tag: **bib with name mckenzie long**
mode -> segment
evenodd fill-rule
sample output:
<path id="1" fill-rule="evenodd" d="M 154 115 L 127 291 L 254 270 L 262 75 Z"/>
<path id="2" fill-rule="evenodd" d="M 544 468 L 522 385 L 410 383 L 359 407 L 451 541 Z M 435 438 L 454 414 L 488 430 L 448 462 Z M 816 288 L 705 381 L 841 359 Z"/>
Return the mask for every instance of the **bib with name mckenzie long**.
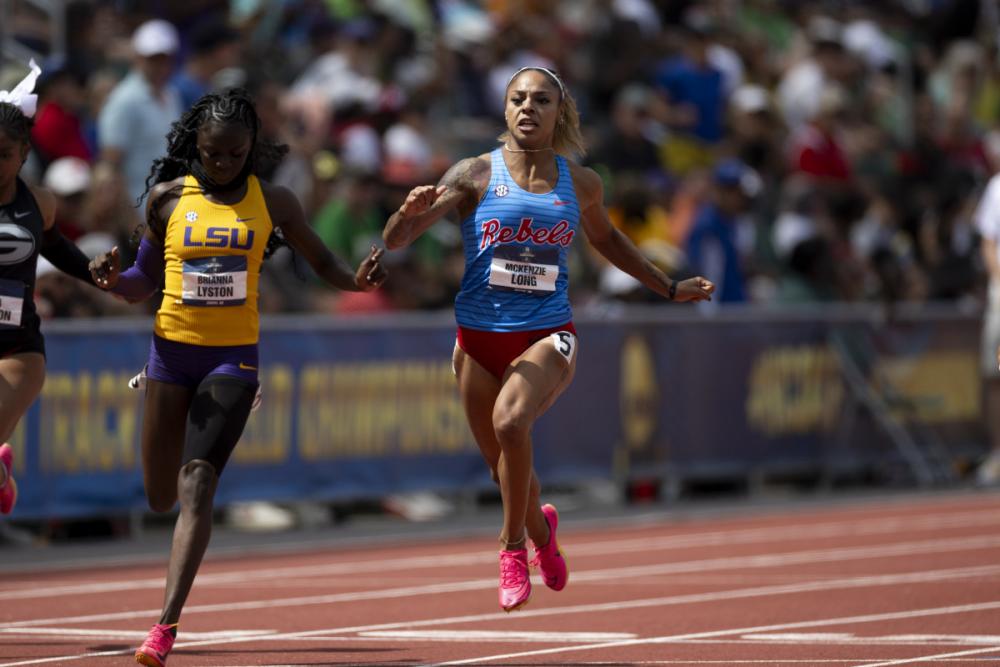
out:
<path id="1" fill-rule="evenodd" d="M 182 194 L 167 224 L 165 243 L 165 283 L 163 300 L 155 319 L 155 332 L 160 337 L 177 342 L 210 346 L 253 345 L 259 338 L 258 287 L 261 264 L 272 226 L 259 181 L 255 176 L 248 177 L 246 194 L 240 202 L 230 205 L 212 203 L 203 196 L 195 179 L 189 175 L 185 177 Z"/>
<path id="2" fill-rule="evenodd" d="M 579 223 L 580 211 L 569 166 L 564 156 L 556 156 L 558 175 L 556 186 L 548 193 L 531 193 L 518 186 L 507 169 L 501 148 L 491 152 L 491 179 L 486 193 L 474 212 L 462 222 L 465 268 L 461 289 L 456 298 L 456 319 L 459 325 L 471 329 L 491 331 L 517 331 L 541 329 L 563 325 L 573 318 L 568 296 L 567 255 Z"/>

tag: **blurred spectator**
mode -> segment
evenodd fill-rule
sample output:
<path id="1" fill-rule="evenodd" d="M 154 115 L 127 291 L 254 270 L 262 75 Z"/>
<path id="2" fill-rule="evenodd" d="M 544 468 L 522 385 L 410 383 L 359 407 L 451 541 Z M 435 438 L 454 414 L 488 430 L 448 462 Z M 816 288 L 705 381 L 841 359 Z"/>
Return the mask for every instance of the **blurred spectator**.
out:
<path id="1" fill-rule="evenodd" d="M 168 21 L 156 19 L 142 24 L 133 34 L 131 43 L 135 56 L 135 61 L 127 76 L 114 88 L 100 113 L 98 124 L 98 138 L 101 160 L 112 165 L 125 179 L 129 196 L 133 202 L 138 202 L 146 188 L 146 180 L 154 160 L 165 154 L 167 147 L 166 138 L 172 123 L 180 117 L 182 110 L 180 97 L 177 91 L 169 82 L 179 44 L 177 31 Z"/>
<path id="2" fill-rule="evenodd" d="M 796 244 L 788 257 L 787 270 L 780 283 L 776 301 L 783 305 L 806 304 L 836 300 L 839 296 L 836 289 L 837 279 L 834 257 L 827 239 L 815 236 Z"/>
<path id="3" fill-rule="evenodd" d="M 678 234 L 669 211 L 656 199 L 650 185 L 639 175 L 625 173 L 615 178 L 614 198 L 607 208 L 609 218 L 613 225 L 624 233 L 646 257 L 669 275 L 684 273 L 687 269 L 684 253 L 678 246 Z M 600 267 L 599 288 L 601 293 L 621 301 L 657 303 L 661 297 L 644 286 L 636 279 L 617 268 L 588 246 L 591 251 L 590 259 Z"/>
<path id="4" fill-rule="evenodd" d="M 305 123 L 307 132 L 317 136 L 326 137 L 335 113 L 351 109 L 369 112 L 376 110 L 382 91 L 382 83 L 374 76 L 373 65 L 375 61 L 372 46 L 376 26 L 368 19 L 359 18 L 340 26 L 330 50 L 322 54 L 295 80 L 290 91 L 290 102 Z"/>
<path id="5" fill-rule="evenodd" d="M 411 103 L 400 110 L 396 121 L 387 128 L 382 139 L 384 156 L 383 175 L 390 180 L 414 183 L 426 181 L 435 178 L 435 157 L 434 150 L 429 140 L 429 126 L 426 115 L 426 110 L 422 104 Z M 441 168 L 447 168 L 446 162 Z"/>
<path id="6" fill-rule="evenodd" d="M 735 90 L 729 101 L 729 152 L 757 171 L 765 179 L 782 175 L 786 166 L 783 158 L 782 133 L 783 128 L 774 111 L 769 92 L 762 86 L 747 83 Z"/>
<path id="7" fill-rule="evenodd" d="M 976 182 L 970 173 L 953 172 L 948 180 L 940 184 L 933 207 L 927 210 L 921 221 L 918 238 L 919 254 L 926 269 L 926 279 L 929 299 L 958 301 L 976 291 L 978 279 L 976 271 L 978 249 L 976 245 L 975 230 L 970 222 L 973 218 L 976 201 L 972 196 L 975 191 Z"/>
<path id="8" fill-rule="evenodd" d="M 712 303 L 741 302 L 747 299 L 746 283 L 741 250 L 746 251 L 746 244 L 739 243 L 739 225 L 743 222 L 742 217 L 749 209 L 753 199 L 760 192 L 761 182 L 758 174 L 743 163 L 733 158 L 719 163 L 714 169 L 711 196 L 699 209 L 687 243 L 687 254 L 691 272 L 704 276 L 716 285 L 716 296 Z"/>
<path id="9" fill-rule="evenodd" d="M 644 175 L 662 171 L 658 145 L 653 138 L 659 132 L 651 111 L 656 101 L 651 90 L 640 83 L 630 83 L 620 90 L 616 96 L 612 110 L 611 125 L 591 153 L 590 164 L 612 178 L 620 176 L 627 172 L 638 173 Z"/>
<path id="10" fill-rule="evenodd" d="M 790 156 L 792 168 L 805 174 L 824 184 L 843 184 L 851 180 L 851 168 L 842 145 L 840 132 L 847 108 L 847 100 L 845 92 L 838 86 L 828 86 L 820 94 L 814 117 L 806 124 L 799 127 L 791 137 Z"/>
<path id="11" fill-rule="evenodd" d="M 84 108 L 81 114 L 81 128 L 83 137 L 90 153 L 96 159 L 99 155 L 98 126 L 99 115 L 111 93 L 119 83 L 120 77 L 118 73 L 110 68 L 103 68 L 92 72 L 86 84 Z"/>
<path id="12" fill-rule="evenodd" d="M 722 139 L 726 92 L 722 73 L 710 60 L 711 30 L 706 18 L 699 14 L 691 15 L 684 27 L 683 48 L 680 54 L 667 60 L 658 66 L 655 78 L 658 88 L 664 92 L 670 105 L 669 123 L 677 132 L 667 144 L 669 166 L 675 171 L 683 173 L 693 168 L 710 164 L 712 157 L 708 149 Z"/>
<path id="13" fill-rule="evenodd" d="M 106 164 L 98 164 L 91 171 L 91 185 L 84 203 L 84 209 L 82 216 L 87 232 L 97 232 L 109 235 L 119 247 L 123 266 L 130 266 L 134 259 L 140 238 L 132 238 L 139 229 L 136 220 L 136 210 L 128 198 L 124 181 Z M 152 309 L 152 301 L 148 304 Z"/>
<path id="14" fill-rule="evenodd" d="M 39 106 L 32 132 L 32 143 L 39 153 L 42 161 L 46 164 L 63 157 L 74 157 L 90 162 L 94 156 L 83 135 L 81 114 L 85 108 L 86 97 L 80 76 L 71 70 L 65 62 L 47 62 L 38 83 Z"/>
<path id="15" fill-rule="evenodd" d="M 89 288 L 83 283 L 58 270 L 44 257 L 39 257 L 36 272 L 35 298 L 39 314 L 43 319 L 57 318 L 94 317 L 131 314 L 135 312 L 133 307 L 109 293 Z M 103 233 L 88 233 L 78 238 L 75 242 L 86 257 L 93 257 L 115 245 L 115 238 Z"/>
<path id="16" fill-rule="evenodd" d="M 655 201 L 649 188 L 643 180 L 637 177 L 626 178 L 617 181 L 614 200 L 608 206 L 609 219 L 619 229 L 638 247 L 663 243 L 671 244 L 676 240 L 671 237 L 671 227 L 669 221 L 669 213 Z"/>
<path id="17" fill-rule="evenodd" d="M 313 220 L 314 230 L 327 246 L 353 266 L 368 255 L 372 244 L 382 245 L 380 241 L 385 216 L 378 204 L 378 178 L 371 172 L 346 170 L 339 178 L 339 186 Z"/>
<path id="18" fill-rule="evenodd" d="M 76 240 L 86 232 L 84 220 L 84 200 L 91 186 L 91 168 L 87 162 L 77 157 L 63 157 L 51 163 L 44 174 L 43 183 L 57 198 L 56 214 L 56 222 L 63 234 L 72 240 Z"/>
<path id="19" fill-rule="evenodd" d="M 996 7 L 979 1 L 828 3 L 619 0 L 372 2 L 201 2 L 184 6 L 143 1 L 116 6 L 85 0 L 69 4 L 66 44 L 52 44 L 43 13 L 17 2 L 8 36 L 39 52 L 68 53 L 45 64 L 31 160 L 21 173 L 40 183 L 50 162 L 69 156 L 95 163 L 84 196 L 66 190 L 60 216 L 70 234 L 99 230 L 118 238 L 127 264 L 132 246 L 126 242 L 143 209 L 135 206 L 153 159 L 164 154 L 166 133 L 182 107 L 210 89 L 245 83 L 257 101 L 262 134 L 291 148 L 282 162 L 259 169 L 267 180 L 290 187 L 332 244 L 343 231 L 361 247 L 371 210 L 395 209 L 410 184 L 435 181 L 454 156 L 489 150 L 500 130 L 494 117 L 510 74 L 526 64 L 559 68 L 577 99 L 592 149 L 587 162 L 602 174 L 611 220 L 633 238 L 652 261 L 684 271 L 689 240 L 722 230 L 695 250 L 717 260 L 730 242 L 735 250 L 729 269 L 742 279 L 744 298 L 755 302 L 819 300 L 973 300 L 981 297 L 984 268 L 976 253 L 979 232 L 969 224 L 972 195 L 1000 165 L 1000 68 L 995 37 Z M 436 225 L 408 255 L 392 257 L 398 269 L 384 289 L 395 309 L 446 306 L 456 286 L 454 225 Z M 317 300 L 299 260 L 283 248 L 264 266 L 262 279 L 279 283 L 259 305 L 268 312 L 337 308 Z M 711 166 L 733 157 L 760 175 L 761 191 L 743 210 L 735 227 L 708 225 L 722 193 Z M 583 246 L 574 252 L 573 295 L 581 299 L 611 289 L 617 298 L 645 298 L 623 277 L 608 275 Z M 359 186 L 368 204 L 356 209 Z"/>
<path id="20" fill-rule="evenodd" d="M 217 87 L 212 80 L 222 70 L 239 65 L 241 45 L 239 32 L 229 26 L 221 19 L 212 17 L 197 24 L 191 31 L 188 38 L 190 50 L 182 70 L 172 77 L 172 84 L 179 92 L 183 109 L 190 108 L 197 100 Z"/>
<path id="21" fill-rule="evenodd" d="M 849 66 L 843 43 L 842 25 L 836 20 L 826 16 L 816 16 L 811 20 L 807 30 L 807 37 L 811 46 L 811 54 L 804 60 L 795 64 L 783 73 L 778 89 L 778 102 L 786 123 L 793 130 L 817 116 L 823 92 L 832 84 L 842 81 Z"/>

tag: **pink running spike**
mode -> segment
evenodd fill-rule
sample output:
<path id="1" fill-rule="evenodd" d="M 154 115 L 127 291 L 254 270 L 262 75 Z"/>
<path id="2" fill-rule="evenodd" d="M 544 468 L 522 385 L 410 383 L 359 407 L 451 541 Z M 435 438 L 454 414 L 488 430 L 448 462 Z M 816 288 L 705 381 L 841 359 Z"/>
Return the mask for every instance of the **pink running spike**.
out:
<path id="1" fill-rule="evenodd" d="M 135 653 L 135 662 L 150 667 L 165 667 L 168 655 L 172 648 L 176 638 L 171 631 L 172 625 L 154 624 L 149 632 L 144 642 Z"/>
<path id="2" fill-rule="evenodd" d="M 514 611 L 528 602 L 531 592 L 526 549 L 502 550 L 499 553 L 500 572 L 499 595 L 499 603 L 502 609 L 506 612 Z"/>
<path id="3" fill-rule="evenodd" d="M 556 538 L 558 523 L 558 514 L 556 508 L 550 504 L 545 504 L 541 509 L 549 528 L 549 541 L 544 547 L 535 546 L 535 555 L 530 564 L 538 566 L 544 582 L 551 590 L 560 591 L 567 585 L 569 574 L 568 564 Z"/>
<path id="4" fill-rule="evenodd" d="M 17 486 L 13 476 L 13 448 L 8 444 L 0 445 L 0 463 L 5 469 L 5 481 L 2 487 L 0 487 L 0 513 L 5 514 L 10 514 L 17 500 Z"/>

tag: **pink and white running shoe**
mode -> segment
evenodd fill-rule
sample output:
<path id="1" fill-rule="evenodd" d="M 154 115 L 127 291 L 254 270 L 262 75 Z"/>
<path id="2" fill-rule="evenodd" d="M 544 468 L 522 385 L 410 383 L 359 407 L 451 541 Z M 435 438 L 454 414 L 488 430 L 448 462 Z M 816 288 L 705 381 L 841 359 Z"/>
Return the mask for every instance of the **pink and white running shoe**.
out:
<path id="1" fill-rule="evenodd" d="M 500 550 L 499 555 L 500 572 L 499 593 L 499 603 L 502 609 L 506 612 L 514 611 L 528 602 L 531 592 L 531 586 L 528 569 L 527 550 L 522 548 L 515 550 Z"/>
<path id="2" fill-rule="evenodd" d="M 17 500 L 17 486 L 13 476 L 13 448 L 8 444 L 4 444 L 0 446 L 0 464 L 5 468 L 5 483 L 0 489 L 0 513 L 5 514 L 10 514 Z"/>
<path id="3" fill-rule="evenodd" d="M 560 591 L 567 585 L 569 574 L 568 565 L 563 553 L 559 547 L 556 536 L 558 524 L 558 514 L 556 508 L 550 504 L 545 504 L 541 509 L 549 528 L 549 541 L 544 547 L 535 546 L 535 557 L 531 560 L 531 565 L 537 566 L 547 587 L 556 591 Z"/>
<path id="4" fill-rule="evenodd" d="M 174 626 L 162 624 L 154 624 L 149 632 L 144 642 L 135 653 L 135 662 L 150 667 L 165 667 L 169 653 L 175 641 L 175 637 L 171 630 Z"/>

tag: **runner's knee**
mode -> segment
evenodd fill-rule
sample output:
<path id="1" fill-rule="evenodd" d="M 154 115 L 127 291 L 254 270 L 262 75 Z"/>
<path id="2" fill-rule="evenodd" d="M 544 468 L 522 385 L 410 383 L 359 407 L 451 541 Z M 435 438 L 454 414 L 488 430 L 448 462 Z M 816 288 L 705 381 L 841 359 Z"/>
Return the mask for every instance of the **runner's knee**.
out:
<path id="1" fill-rule="evenodd" d="M 191 460 L 181 468 L 179 486 L 182 501 L 191 510 L 196 512 L 211 509 L 217 478 L 215 468 L 205 460 Z"/>
<path id="2" fill-rule="evenodd" d="M 526 441 L 530 432 L 531 420 L 527 414 L 517 409 L 498 409 L 493 412 L 493 425 L 496 436 L 502 447 L 520 444 Z"/>

